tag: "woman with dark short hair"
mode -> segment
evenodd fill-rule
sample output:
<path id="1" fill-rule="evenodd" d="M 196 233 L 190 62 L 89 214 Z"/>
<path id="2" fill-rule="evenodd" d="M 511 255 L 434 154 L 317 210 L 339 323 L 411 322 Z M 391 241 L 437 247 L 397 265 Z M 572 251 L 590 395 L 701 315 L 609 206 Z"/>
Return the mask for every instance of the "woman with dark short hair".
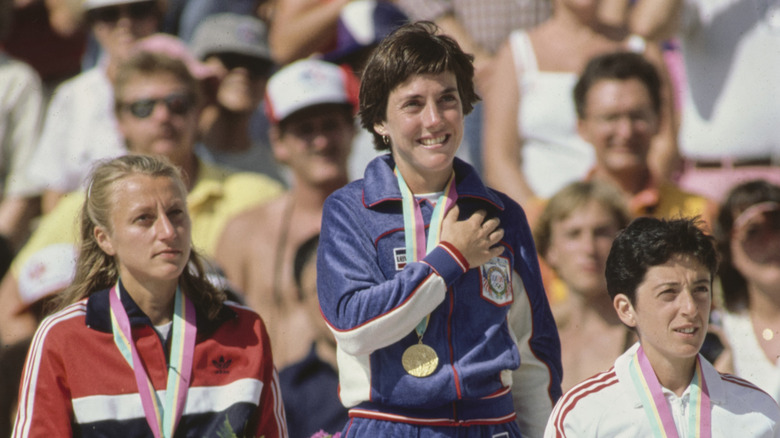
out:
<path id="1" fill-rule="evenodd" d="M 739 437 L 763 438 L 780 437 L 780 410 L 772 398 L 750 382 L 729 374 L 720 374 L 700 352 L 707 333 L 712 300 L 712 288 L 719 261 L 713 237 L 706 234 L 694 219 L 665 220 L 643 217 L 634 220 L 614 241 L 606 263 L 607 290 L 620 320 L 637 333 L 639 341 L 618 358 L 611 369 L 587 379 L 567 392 L 556 405 L 545 432 L 545 437 Z"/>
<path id="2" fill-rule="evenodd" d="M 508 197 L 485 186 L 474 168 L 454 157 L 463 136 L 463 119 L 478 98 L 474 90 L 472 57 L 464 53 L 453 39 L 440 34 L 434 24 L 423 22 L 403 26 L 380 43 L 365 66 L 360 88 L 360 114 L 363 127 L 373 134 L 377 149 L 390 151 L 370 162 L 362 179 L 335 192 L 325 203 L 318 259 L 318 292 L 323 315 L 337 338 L 341 401 L 350 409 L 344 436 L 475 436 L 540 436 L 553 403 L 560 395 L 561 368 L 559 339 L 542 284 L 532 238 L 523 210 Z"/>

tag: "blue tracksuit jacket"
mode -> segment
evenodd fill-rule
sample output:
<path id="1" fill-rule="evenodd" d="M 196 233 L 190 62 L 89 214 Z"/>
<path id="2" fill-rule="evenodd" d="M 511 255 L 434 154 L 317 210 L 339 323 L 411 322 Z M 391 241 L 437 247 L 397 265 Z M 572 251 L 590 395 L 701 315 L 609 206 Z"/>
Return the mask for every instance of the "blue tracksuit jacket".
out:
<path id="1" fill-rule="evenodd" d="M 560 341 L 541 281 L 536 253 L 525 215 L 520 206 L 505 195 L 485 187 L 474 168 L 456 158 L 454 164 L 461 220 L 479 209 L 487 209 L 489 217 L 498 216 L 505 231 L 503 254 L 482 266 L 469 269 L 461 253 L 444 241 L 422 260 L 406 264 L 401 195 L 393 172 L 394 162 L 389 154 L 375 158 L 367 167 L 364 177 L 333 193 L 325 202 L 318 258 L 318 290 L 322 313 L 337 338 L 341 400 L 350 410 L 350 416 L 428 425 L 450 425 L 497 424 L 517 419 L 524 436 L 541 436 L 553 405 L 561 393 Z M 432 376 L 420 378 L 406 374 L 400 359 L 406 348 L 418 342 L 414 327 L 430 313 L 431 317 L 422 342 L 436 350 L 440 363 Z M 422 200 L 421 210 L 427 227 L 434 206 Z"/>

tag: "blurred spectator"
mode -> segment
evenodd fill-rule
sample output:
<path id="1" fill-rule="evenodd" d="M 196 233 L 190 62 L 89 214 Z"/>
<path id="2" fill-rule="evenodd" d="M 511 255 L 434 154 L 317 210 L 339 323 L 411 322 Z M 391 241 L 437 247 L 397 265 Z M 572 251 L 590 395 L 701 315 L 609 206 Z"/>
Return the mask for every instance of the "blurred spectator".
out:
<path id="1" fill-rule="evenodd" d="M 611 185 L 594 181 L 571 183 L 558 192 L 549 200 L 534 230 L 534 237 L 540 257 L 557 273 L 557 282 L 545 286 L 550 295 L 552 287 L 564 287 L 566 298 L 552 307 L 561 341 L 563 371 L 562 390 L 565 392 L 577 383 L 599 372 L 605 371 L 611 367 L 615 359 L 636 341 L 634 334 L 624 326 L 615 312 L 607 290 L 604 273 L 607 257 L 613 241 L 618 232 L 627 226 L 631 219 L 621 194 Z"/>
<path id="2" fill-rule="evenodd" d="M 297 60 L 308 57 L 316 53 L 323 53 L 331 50 L 336 46 L 338 21 L 343 7 L 354 1 L 362 2 L 367 1 L 373 2 L 377 0 L 333 0 L 329 1 L 315 0 L 275 0 L 273 16 L 270 22 L 269 41 L 274 58 L 281 66 Z"/>
<path id="3" fill-rule="evenodd" d="M 719 203 L 729 189 L 740 182 L 761 178 L 780 185 L 780 130 L 777 122 L 780 109 L 780 3 L 776 1 L 727 0 L 723 1 L 701 0 L 676 0 L 683 4 L 682 24 L 678 37 L 682 45 L 687 81 L 680 131 L 680 149 L 687 162 L 679 182 L 682 187 L 707 196 Z"/>
<path id="4" fill-rule="evenodd" d="M 370 54 L 380 41 L 398 27 L 408 21 L 408 17 L 392 3 L 387 1 L 361 1 L 352 1 L 343 7 L 337 21 L 336 42 L 330 51 L 317 55 L 322 59 L 336 64 L 348 66 L 360 78 L 363 66 Z M 355 138 L 349 160 L 348 168 L 351 179 L 361 178 L 368 163 L 380 153 L 373 146 L 371 135 L 367 131 L 359 129 Z M 353 81 L 356 87 L 360 81 Z M 358 89 L 353 91 L 357 95 Z"/>
<path id="5" fill-rule="evenodd" d="M 43 110 L 43 101 L 41 80 L 35 71 L 28 65 L 7 55 L 0 46 L 0 239 L 4 240 L 3 245 L 10 244 L 14 250 L 18 249 L 29 235 L 30 229 L 30 220 L 40 212 L 40 197 L 41 193 L 27 177 L 27 171 L 32 165 L 32 153 L 37 142 Z M 9 19 L 8 0 L 4 0 L 0 5 L 0 43 L 2 42 L 7 34 Z"/>
<path id="6" fill-rule="evenodd" d="M 85 0 L 82 5 L 89 26 L 105 54 L 98 65 L 65 82 L 57 88 L 47 111 L 44 126 L 33 160 L 36 164 L 30 170 L 30 176 L 39 191 L 44 192 L 44 212 L 51 210 L 61 196 L 80 187 L 82 180 L 95 160 L 119 155 L 124 152 L 124 145 L 112 110 L 113 102 L 112 83 L 115 79 L 119 63 L 127 57 L 136 41 L 157 31 L 162 13 L 161 6 L 156 0 Z"/>
<path id="7" fill-rule="evenodd" d="M 291 438 L 308 438 L 321 430 L 331 433 L 341 430 L 348 419 L 347 410 L 341 403 L 338 397 L 338 379 L 335 338 L 322 317 L 317 296 L 316 271 L 316 256 L 319 236 L 315 235 L 306 241 L 296 250 L 294 260 L 294 272 L 295 284 L 299 292 L 298 298 L 302 307 L 313 326 L 314 336 L 309 353 L 305 358 L 280 370 L 280 384 L 283 395 L 289 433 Z"/>
<path id="8" fill-rule="evenodd" d="M 679 19 L 681 3 L 679 0 L 600 0 L 598 12 L 600 21 L 608 25 L 618 27 L 627 27 L 632 34 L 638 35 L 645 39 L 659 42 L 667 39 L 673 35 L 679 23 Z"/>
<path id="9" fill-rule="evenodd" d="M 493 60 L 495 55 L 512 31 L 531 28 L 547 20 L 552 12 L 552 1 L 545 0 L 396 0 L 400 7 L 414 20 L 426 20 L 433 21 L 447 34 L 456 39 L 465 52 L 475 56 L 475 84 L 479 93 L 483 93 L 491 77 Z M 477 103 L 473 111 L 465 119 L 464 139 L 466 143 L 458 155 L 470 162 L 478 171 L 482 172 L 482 141 L 483 107 L 481 103 Z"/>
<path id="10" fill-rule="evenodd" d="M 721 206 L 715 228 L 715 233 L 723 260 L 719 274 L 725 310 L 722 316 L 722 328 L 734 362 L 728 365 L 720 371 L 730 372 L 753 382 L 773 397 L 776 401 L 780 400 L 780 289 L 780 186 L 760 179 L 736 185 L 726 196 Z"/>
<path id="11" fill-rule="evenodd" d="M 262 315 L 271 337 L 276 365 L 280 368 L 305 356 L 312 340 L 310 322 L 300 306 L 293 277 L 293 259 L 296 249 L 307 239 L 319 232 L 323 204 L 328 195 L 348 182 L 347 161 L 355 131 L 354 118 L 357 97 L 350 94 L 352 77 L 349 72 L 333 64 L 318 60 L 300 60 L 281 69 L 269 79 L 266 100 L 267 112 L 272 124 L 270 139 L 276 160 L 290 169 L 292 176 L 291 189 L 281 197 L 243 213 L 228 223 L 217 247 L 216 258 L 232 282 L 246 293 L 247 304 Z"/>
<path id="12" fill-rule="evenodd" d="M 30 257 L 21 270 L 19 281 L 20 306 L 12 310 L 16 313 L 30 313 L 38 324 L 46 314 L 47 304 L 51 298 L 69 286 L 74 277 L 75 271 L 77 250 L 74 244 L 66 243 L 50 245 L 40 250 Z M 15 415 L 22 370 L 32 337 L 28 337 L 11 345 L 0 348 L 0 436 L 11 436 L 11 420 Z"/>
<path id="13" fill-rule="evenodd" d="M 87 32 L 83 23 L 81 6 L 82 0 L 1 0 L 0 8 L 8 8 L 13 16 L 12 25 L 0 24 L 0 28 L 9 32 L 4 44 L 5 50 L 14 57 L 26 62 L 37 71 L 43 82 L 45 89 L 44 95 L 47 99 L 55 87 L 63 81 L 80 73 L 82 57 L 86 48 Z"/>
<path id="14" fill-rule="evenodd" d="M 262 175 L 249 173 L 238 173 L 201 161 L 193 152 L 202 101 L 201 85 L 181 60 L 158 52 L 139 51 L 122 64 L 116 78 L 114 112 L 127 144 L 126 153 L 164 155 L 187 176 L 188 206 L 192 223 L 192 243 L 205 257 L 212 257 L 220 234 L 229 219 L 241 212 L 279 195 L 283 189 L 280 184 Z M 9 314 L 19 301 L 17 280 L 23 263 L 39 249 L 54 243 L 72 243 L 78 240 L 77 219 L 84 197 L 83 191 L 76 191 L 63 198 L 54 210 L 43 218 L 38 228 L 14 261 L 10 273 L 6 275 L 0 288 L 0 335 L 4 344 L 31 334 L 35 326 L 29 315 L 15 316 Z"/>
<path id="15" fill-rule="evenodd" d="M 708 216 L 714 211 L 714 204 L 705 198 L 682 190 L 668 180 L 660 179 L 652 171 L 649 160 L 652 142 L 659 130 L 663 100 L 661 94 L 662 81 L 655 67 L 641 55 L 629 52 L 615 52 L 595 57 L 588 64 L 574 88 L 574 100 L 578 118 L 577 125 L 578 134 L 594 149 L 595 164 L 588 174 L 587 179 L 605 181 L 618 187 L 624 196 L 632 216 L 650 216 L 661 218 Z"/>
<path id="16" fill-rule="evenodd" d="M 279 171 L 273 159 L 267 140 L 267 131 L 262 133 L 264 138 L 253 136 L 252 123 L 254 117 L 263 117 L 260 103 L 263 99 L 267 81 L 274 66 L 267 40 L 267 27 L 261 20 L 250 16 L 228 13 L 208 16 L 197 28 L 190 46 L 194 55 L 218 72 L 219 82 L 212 100 L 204 108 L 200 122 L 200 137 L 199 154 L 223 165 L 242 170 L 260 172 L 280 180 Z"/>
<path id="17" fill-rule="evenodd" d="M 227 13 L 251 16 L 255 15 L 259 3 L 265 3 L 265 0 L 232 0 L 228 1 L 214 0 L 166 0 L 167 11 L 164 18 L 162 27 L 164 31 L 175 35 L 187 42 L 191 42 L 198 26 L 212 15 Z"/>
<path id="18" fill-rule="evenodd" d="M 493 74 L 485 93 L 485 133 L 483 142 L 485 175 L 489 183 L 530 208 L 529 201 L 550 196 L 567 183 L 582 179 L 595 161 L 593 150 L 577 133 L 577 120 L 571 96 L 575 82 L 588 61 L 594 56 L 619 50 L 628 50 L 643 54 L 657 66 L 665 79 L 661 50 L 656 44 L 645 44 L 641 38 L 631 37 L 628 29 L 605 26 L 598 18 L 598 2 L 575 2 L 555 0 L 552 18 L 530 31 L 514 31 L 497 56 Z M 673 107 L 665 80 L 663 91 L 663 103 L 658 107 L 659 121 L 658 135 L 654 135 L 652 152 L 648 157 L 651 168 L 658 177 L 667 175 L 676 158 L 676 140 L 672 121 Z"/>

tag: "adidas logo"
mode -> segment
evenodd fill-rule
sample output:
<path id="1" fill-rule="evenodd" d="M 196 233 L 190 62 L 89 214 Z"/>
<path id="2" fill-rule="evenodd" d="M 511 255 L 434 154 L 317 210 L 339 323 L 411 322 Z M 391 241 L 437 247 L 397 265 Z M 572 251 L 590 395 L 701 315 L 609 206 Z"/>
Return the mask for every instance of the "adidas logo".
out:
<path id="1" fill-rule="evenodd" d="M 212 360 L 212 364 L 216 369 L 215 374 L 228 374 L 229 372 L 228 368 L 232 365 L 232 359 L 227 359 L 226 360 L 224 356 L 220 356 L 218 360 Z"/>

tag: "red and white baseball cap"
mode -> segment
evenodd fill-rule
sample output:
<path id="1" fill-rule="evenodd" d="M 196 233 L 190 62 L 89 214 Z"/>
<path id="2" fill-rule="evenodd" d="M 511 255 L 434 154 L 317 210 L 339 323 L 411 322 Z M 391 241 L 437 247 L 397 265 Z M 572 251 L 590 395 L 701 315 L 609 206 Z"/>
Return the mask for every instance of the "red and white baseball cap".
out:
<path id="1" fill-rule="evenodd" d="M 18 281 L 18 287 L 21 305 L 17 310 L 17 314 L 22 313 L 38 301 L 60 292 L 70 285 L 75 275 L 77 254 L 76 246 L 71 243 L 62 243 L 47 246 L 33 254 L 22 266 Z"/>
<path id="2" fill-rule="evenodd" d="M 352 106 L 354 112 L 357 108 L 357 100 L 359 85 L 358 80 L 349 67 L 336 65 L 325 61 L 313 59 L 304 59 L 292 63 L 284 67 L 272 75 L 268 82 L 266 90 L 265 107 L 266 113 L 270 121 L 275 124 L 296 112 L 312 106 L 324 104 L 348 104 Z"/>

